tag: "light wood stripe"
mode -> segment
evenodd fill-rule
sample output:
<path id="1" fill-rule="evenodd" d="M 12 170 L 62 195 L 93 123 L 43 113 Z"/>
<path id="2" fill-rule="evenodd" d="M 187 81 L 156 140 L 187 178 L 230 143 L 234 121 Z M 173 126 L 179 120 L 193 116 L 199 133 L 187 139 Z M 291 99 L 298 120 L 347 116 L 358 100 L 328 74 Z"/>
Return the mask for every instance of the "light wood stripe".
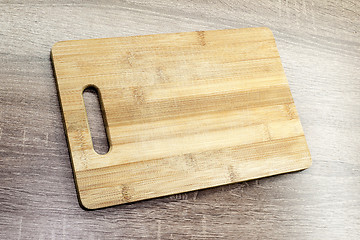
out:
<path id="1" fill-rule="evenodd" d="M 208 152 L 187 155 L 185 159 L 181 156 L 177 156 L 165 159 L 156 159 L 145 162 L 132 163 L 104 168 L 78 172 L 77 179 L 78 184 L 81 189 L 80 194 L 85 201 L 89 201 L 98 193 L 108 194 L 107 198 L 111 205 L 134 201 L 164 195 L 179 193 L 178 188 L 183 185 L 186 184 L 186 191 L 212 186 L 217 186 L 236 181 L 246 180 L 263 176 L 271 175 L 285 171 L 292 171 L 308 167 L 308 163 L 302 161 L 309 157 L 304 136 L 299 136 L 293 138 L 259 143 L 222 149 L 218 149 Z M 96 201 L 92 202 L 94 208 L 103 207 L 101 198 Z M 209 158 L 215 158 L 220 161 L 210 161 Z M 288 161 L 288 166 L 283 165 L 283 161 Z M 172 176 L 178 176 L 176 179 Z M 187 185 L 190 182 L 194 184 Z M 170 185 L 174 187 L 167 187 Z"/>
<path id="2" fill-rule="evenodd" d="M 147 140 L 145 142 L 140 135 L 138 141 L 124 144 L 117 144 L 111 149 L 109 153 L 104 156 L 96 154 L 92 148 L 82 148 L 87 156 L 87 163 L 86 167 L 90 169 L 114 165 L 139 161 L 139 159 L 146 160 L 154 159 L 158 158 L 191 153 L 208 151 L 212 149 L 216 149 L 271 140 L 273 135 L 277 139 L 280 134 L 283 138 L 293 137 L 302 134 L 302 130 L 299 126 L 299 120 L 293 119 L 294 120 L 283 121 L 274 124 L 285 126 L 282 128 L 274 128 L 270 134 L 269 130 L 269 126 L 273 126 L 274 122 L 268 125 L 264 124 L 252 125 L 244 127 L 236 127 L 198 133 L 187 135 L 176 135 L 165 138 Z M 80 164 L 76 165 L 76 170 L 84 170 L 84 166 Z"/>

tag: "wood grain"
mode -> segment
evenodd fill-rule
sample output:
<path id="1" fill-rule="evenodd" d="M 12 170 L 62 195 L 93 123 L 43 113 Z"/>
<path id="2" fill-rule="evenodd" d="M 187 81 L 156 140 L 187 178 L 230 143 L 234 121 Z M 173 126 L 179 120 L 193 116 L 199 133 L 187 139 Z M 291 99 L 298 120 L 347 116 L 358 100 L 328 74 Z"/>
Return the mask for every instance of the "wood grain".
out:
<path id="1" fill-rule="evenodd" d="M 306 168 L 312 163 L 300 121 L 298 117 L 271 30 L 267 28 L 245 28 L 237 29 L 140 36 L 120 38 L 97 39 L 57 42 L 52 49 L 52 55 L 66 128 L 78 194 L 82 206 L 92 209 L 222 185 Z M 110 148 L 108 153 L 102 155 L 95 153 L 82 94 L 88 86 L 95 86 L 100 97 Z"/>
<path id="2" fill-rule="evenodd" d="M 0 239 L 220 239 L 293 239 L 360 239 L 360 196 L 360 154 L 358 140 L 360 133 L 360 69 L 359 2 L 354 0 L 344 1 L 231 1 L 125 1 L 89 1 L 80 4 L 65 0 L 56 2 L 44 1 L 0 1 L 0 229 Z M 50 49 L 55 42 L 63 40 L 130 36 L 163 33 L 197 31 L 266 26 L 272 29 L 294 100 L 306 137 L 313 161 L 311 168 L 294 174 L 288 174 L 149 200 L 93 211 L 83 211 L 78 205 L 56 89 L 56 83 L 50 61 Z"/>

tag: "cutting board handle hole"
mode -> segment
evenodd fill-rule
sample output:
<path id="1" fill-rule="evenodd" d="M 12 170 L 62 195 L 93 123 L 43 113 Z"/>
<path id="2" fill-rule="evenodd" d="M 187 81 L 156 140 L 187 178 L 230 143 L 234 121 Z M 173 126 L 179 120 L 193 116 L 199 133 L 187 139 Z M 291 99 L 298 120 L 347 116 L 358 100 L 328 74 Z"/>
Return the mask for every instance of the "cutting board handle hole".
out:
<path id="1" fill-rule="evenodd" d="M 109 143 L 108 135 L 105 127 L 106 121 L 100 94 L 98 88 L 94 86 L 89 86 L 84 89 L 83 94 L 83 98 L 87 115 L 88 122 L 93 145 L 95 152 L 101 155 L 108 153 L 110 148 Z"/>

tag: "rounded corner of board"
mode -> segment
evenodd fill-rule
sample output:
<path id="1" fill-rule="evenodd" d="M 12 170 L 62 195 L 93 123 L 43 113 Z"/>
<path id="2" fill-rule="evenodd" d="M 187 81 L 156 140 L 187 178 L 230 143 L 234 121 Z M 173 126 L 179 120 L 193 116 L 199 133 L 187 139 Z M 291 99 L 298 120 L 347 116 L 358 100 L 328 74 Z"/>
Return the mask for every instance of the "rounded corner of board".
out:
<path id="1" fill-rule="evenodd" d="M 259 27 L 258 29 L 267 34 L 273 38 L 274 38 L 274 35 L 272 30 L 268 27 Z"/>
<path id="2" fill-rule="evenodd" d="M 70 41 L 59 41 L 55 43 L 54 43 L 51 48 L 51 55 L 56 54 L 60 47 L 66 44 L 68 44 L 66 43 Z"/>

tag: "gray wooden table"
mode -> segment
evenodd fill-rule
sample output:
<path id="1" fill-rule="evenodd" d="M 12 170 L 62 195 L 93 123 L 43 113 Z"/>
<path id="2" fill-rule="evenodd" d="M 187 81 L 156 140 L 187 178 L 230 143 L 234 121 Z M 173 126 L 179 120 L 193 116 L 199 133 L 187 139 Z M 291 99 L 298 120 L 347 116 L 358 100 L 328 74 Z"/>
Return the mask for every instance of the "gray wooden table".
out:
<path id="1" fill-rule="evenodd" d="M 182 1 L 88 1 L 76 4 L 71 1 L 26 1 L 0 1 L 0 239 L 216 239 L 221 237 L 231 239 L 360 239 L 360 16 L 360 2 L 355 0 L 341 1 L 304 0 L 300 1 L 231 1 Z M 61 40 L 110 37 L 190 31 L 250 27 L 267 26 L 273 30 L 281 57 L 309 145 L 314 165 L 308 170 L 241 183 L 150 200 L 93 211 L 85 211 L 78 206 L 50 57 L 50 49 L 54 43 Z"/>

